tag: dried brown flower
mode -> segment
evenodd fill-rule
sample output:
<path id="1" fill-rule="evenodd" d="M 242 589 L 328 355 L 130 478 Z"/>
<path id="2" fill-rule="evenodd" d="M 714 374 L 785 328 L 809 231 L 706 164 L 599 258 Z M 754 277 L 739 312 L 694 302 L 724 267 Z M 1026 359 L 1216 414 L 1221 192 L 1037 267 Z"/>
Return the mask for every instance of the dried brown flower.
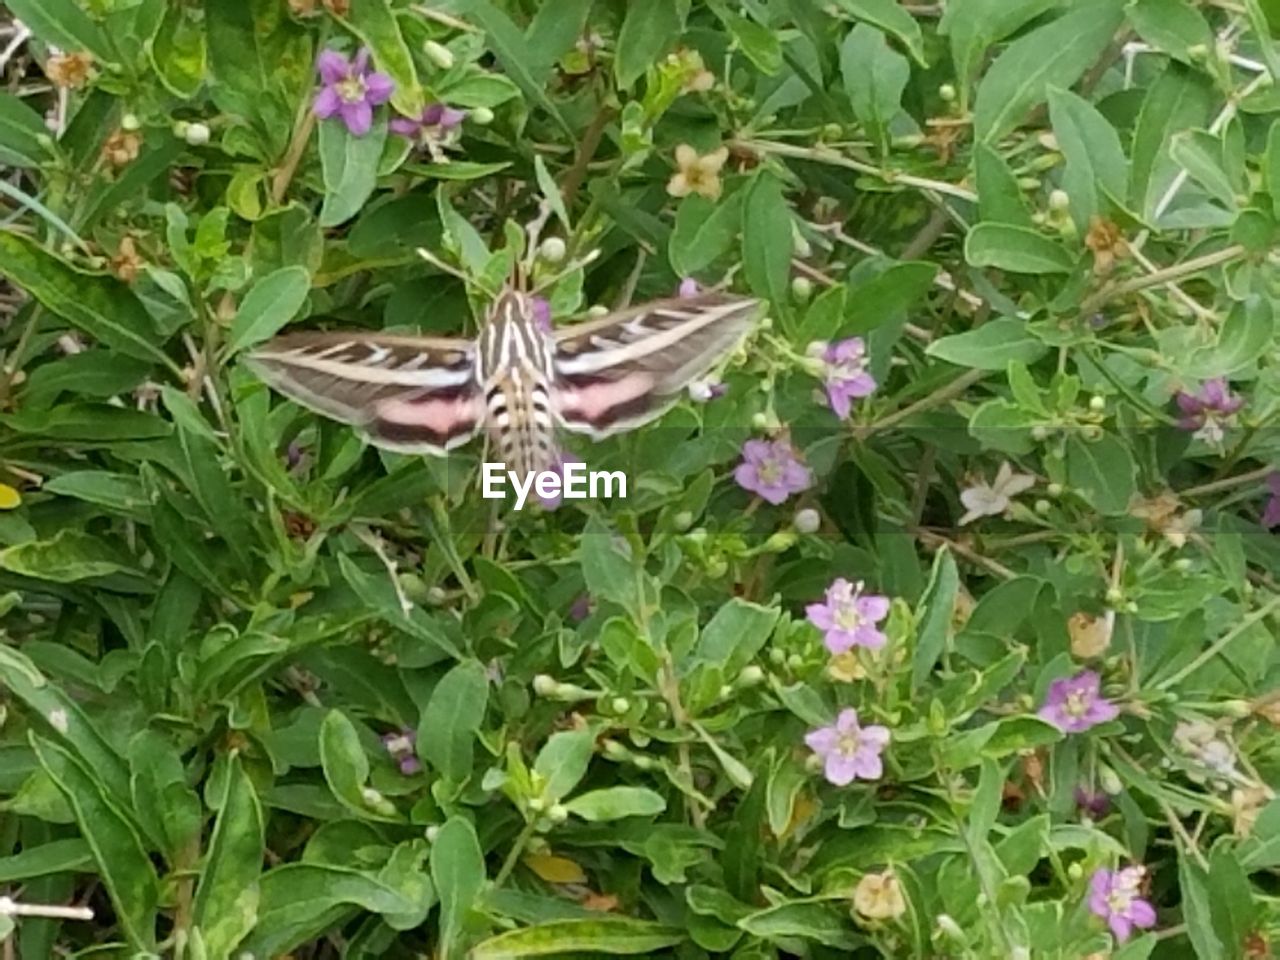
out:
<path id="1" fill-rule="evenodd" d="M 133 238 L 127 235 L 120 240 L 115 254 L 110 261 L 110 267 L 113 274 L 126 283 L 132 283 L 137 277 L 145 263 L 137 251 Z"/>
<path id="2" fill-rule="evenodd" d="M 93 56 L 86 52 L 71 52 L 51 55 L 46 62 L 45 67 L 46 76 L 55 87 L 66 89 L 77 89 L 83 87 L 90 80 Z"/>
<path id="3" fill-rule="evenodd" d="M 1094 254 L 1094 264 L 1093 271 L 1096 276 L 1103 277 L 1108 276 L 1114 268 L 1116 261 L 1128 255 L 1128 248 L 1120 228 L 1112 221 L 1095 215 L 1091 218 L 1089 229 L 1085 238 L 1086 245 Z"/>
<path id="4" fill-rule="evenodd" d="M 139 156 L 141 145 L 141 137 L 135 132 L 119 129 L 109 136 L 102 147 L 102 157 L 110 166 L 117 169 L 125 167 Z"/>

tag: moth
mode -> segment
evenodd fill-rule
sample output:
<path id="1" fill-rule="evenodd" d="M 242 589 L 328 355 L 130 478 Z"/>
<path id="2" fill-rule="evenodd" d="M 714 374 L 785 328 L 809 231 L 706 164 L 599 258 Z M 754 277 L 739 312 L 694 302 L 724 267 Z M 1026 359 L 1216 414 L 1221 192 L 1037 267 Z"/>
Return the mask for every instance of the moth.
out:
<path id="1" fill-rule="evenodd" d="M 537 324 L 533 296 L 509 285 L 494 299 L 475 339 L 400 336 L 366 332 L 293 333 L 275 338 L 248 357 L 250 366 L 262 380 L 290 399 L 325 416 L 352 425 L 374 445 L 399 452 L 444 456 L 483 431 L 509 471 L 522 475 L 552 470 L 558 454 L 557 431 L 564 430 L 598 440 L 645 425 L 671 408 L 688 385 L 705 375 L 740 344 L 755 323 L 758 301 L 717 291 L 659 300 L 573 325 L 552 329 Z"/>

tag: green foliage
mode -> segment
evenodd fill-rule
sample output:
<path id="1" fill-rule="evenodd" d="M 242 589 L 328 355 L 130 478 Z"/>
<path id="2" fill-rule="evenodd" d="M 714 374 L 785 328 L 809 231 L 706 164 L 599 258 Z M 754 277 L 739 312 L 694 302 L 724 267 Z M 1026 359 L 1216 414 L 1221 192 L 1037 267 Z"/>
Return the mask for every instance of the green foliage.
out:
<path id="1" fill-rule="evenodd" d="M 1276 568 L 1280 499 L 1276 320 L 1280 187 L 1280 16 L 1266 0 L 953 0 L 939 6 L 883 0 L 458 0 L 445 4 L 386 0 L 8 0 L 0 100 L 0 352 L 0 939 L 12 956 L 454 958 L 645 955 L 675 958 L 1265 958 L 1279 941 L 1280 787 Z M 560 324 L 699 282 L 759 297 L 767 317 L 719 373 L 651 425 L 601 442 L 565 441 L 590 467 L 625 472 L 628 496 L 514 509 L 479 497 L 480 440 L 439 460 L 368 447 L 352 430 L 277 397 L 249 371 L 245 355 L 279 333 L 315 329 L 469 338 L 519 260 Z M 390 85 L 363 129 L 346 114 L 317 117 L 318 56 L 362 49 Z M 738 472 L 750 440 L 793 456 L 804 486 L 769 498 L 767 470 Z M 1100 907 L 1090 888 L 1140 863 L 1146 879 Z M 1156 919 L 1129 932 L 1100 914 L 1130 909 L 1135 897 L 1154 905 Z M 1063 690 L 1096 675 L 1098 695 Z"/>

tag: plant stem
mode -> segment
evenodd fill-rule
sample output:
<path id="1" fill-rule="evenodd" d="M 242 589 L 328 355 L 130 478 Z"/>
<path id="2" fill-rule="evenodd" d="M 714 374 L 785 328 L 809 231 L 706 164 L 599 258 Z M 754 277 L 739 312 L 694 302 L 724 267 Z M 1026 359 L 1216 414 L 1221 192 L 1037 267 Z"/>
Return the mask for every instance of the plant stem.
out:
<path id="1" fill-rule="evenodd" d="M 1173 686 L 1203 667 L 1217 656 L 1246 630 L 1267 616 L 1280 605 L 1280 595 L 1272 598 L 1260 608 L 1247 616 L 1234 627 L 1217 640 L 1186 666 L 1156 685 L 1156 690 L 1165 690 Z"/>
<path id="2" fill-rule="evenodd" d="M 1247 252 L 1242 245 L 1236 244 L 1215 252 L 1161 269 L 1147 275 L 1108 285 L 1084 301 L 1079 311 L 1082 316 L 1090 315 L 1110 300 L 1173 281 L 1237 259 Z"/>
<path id="3" fill-rule="evenodd" d="M 535 820 L 529 820 L 517 836 L 494 881 L 495 886 L 500 887 L 508 877 L 514 868 L 524 848 L 535 832 Z"/>

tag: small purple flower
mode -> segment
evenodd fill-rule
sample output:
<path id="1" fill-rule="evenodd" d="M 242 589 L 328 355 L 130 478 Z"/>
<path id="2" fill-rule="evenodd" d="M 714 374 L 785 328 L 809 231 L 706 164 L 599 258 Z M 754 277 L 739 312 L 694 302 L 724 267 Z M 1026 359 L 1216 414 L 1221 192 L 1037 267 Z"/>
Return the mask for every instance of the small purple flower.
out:
<path id="1" fill-rule="evenodd" d="M 876 780 L 883 774 L 883 765 L 880 755 L 890 740 L 890 729 L 877 725 L 859 727 L 857 711 L 850 707 L 839 712 L 835 725 L 814 730 L 805 735 L 805 742 L 824 762 L 824 774 L 827 780 L 836 786 L 844 786 L 856 779 Z"/>
<path id="2" fill-rule="evenodd" d="M 863 583 L 853 584 L 839 577 L 826 590 L 824 603 L 814 603 L 805 607 L 808 621 L 825 633 L 825 646 L 832 654 L 841 654 L 856 646 L 878 649 L 884 646 L 887 637 L 874 625 L 886 617 L 890 608 L 890 600 L 884 596 L 862 594 Z"/>
<path id="3" fill-rule="evenodd" d="M 1280 472 L 1273 472 L 1267 478 L 1266 482 L 1270 495 L 1260 521 L 1262 526 L 1269 530 L 1280 525 Z"/>
<path id="4" fill-rule="evenodd" d="M 369 51 L 362 48 L 352 61 L 334 50 L 324 50 L 318 58 L 317 67 L 323 85 L 314 102 L 313 111 L 318 118 L 327 119 L 337 114 L 352 135 L 359 137 L 368 133 L 372 125 L 373 107 L 389 100 L 394 90 L 394 83 L 387 75 L 369 70 Z"/>
<path id="5" fill-rule="evenodd" d="M 531 299 L 533 317 L 536 328 L 543 333 L 552 333 L 552 315 L 550 303 L 546 298 L 534 295 Z"/>
<path id="6" fill-rule="evenodd" d="M 589 594 L 582 592 L 573 602 L 568 612 L 569 618 L 575 622 L 582 622 L 590 615 L 592 608 L 592 602 Z"/>
<path id="7" fill-rule="evenodd" d="M 391 132 L 420 143 L 430 140 L 439 141 L 444 139 L 461 124 L 467 115 L 465 111 L 458 110 L 441 103 L 434 103 L 427 106 L 417 118 L 401 117 L 394 118 L 389 125 Z"/>
<path id="8" fill-rule="evenodd" d="M 780 504 L 793 494 L 803 491 L 811 485 L 812 479 L 809 469 L 800 462 L 789 442 L 782 439 L 772 441 L 758 440 L 748 440 L 743 447 L 743 461 L 735 470 L 735 480 L 742 487 L 774 505 Z"/>
<path id="9" fill-rule="evenodd" d="M 1132 933 L 1134 927 L 1145 929 L 1153 927 L 1157 919 L 1155 910 L 1151 903 L 1138 895 L 1145 873 L 1145 867 L 1133 866 L 1114 871 L 1099 867 L 1090 879 L 1088 905 L 1090 912 L 1106 921 L 1111 931 L 1119 942 L 1125 942 Z"/>
<path id="10" fill-rule="evenodd" d="M 1050 685 L 1045 703 L 1037 713 L 1041 718 L 1057 726 L 1066 733 L 1078 733 L 1114 719 L 1119 715 L 1119 708 L 1100 694 L 1100 676 L 1094 671 L 1085 670 L 1072 677 L 1054 680 Z"/>
<path id="11" fill-rule="evenodd" d="M 534 494 L 543 508 L 550 511 L 556 510 L 561 504 L 563 498 L 564 468 L 571 463 L 576 463 L 580 464 L 585 462 L 577 458 L 560 451 L 557 455 L 551 466 L 549 471 L 561 477 L 561 490 L 551 497 L 544 497 L 537 490 L 536 483 L 534 489 Z"/>
<path id="12" fill-rule="evenodd" d="M 820 355 L 825 364 L 824 379 L 829 404 L 838 417 L 842 419 L 849 417 L 852 399 L 868 397 L 877 387 L 876 381 L 866 370 L 867 359 L 865 341 L 859 337 L 853 337 L 826 346 Z"/>
<path id="13" fill-rule="evenodd" d="M 698 282 L 692 277 L 685 277 L 680 282 L 677 289 L 677 296 L 680 298 L 690 298 L 695 297 L 701 292 L 701 288 Z"/>
<path id="14" fill-rule="evenodd" d="M 1230 391 L 1228 381 L 1220 377 L 1206 381 L 1197 393 L 1178 392 L 1175 398 L 1178 407 L 1183 415 L 1177 423 L 1182 430 L 1194 431 L 1197 438 L 1211 444 L 1219 443 L 1224 435 L 1224 426 L 1229 426 L 1232 417 L 1244 404 L 1244 399 Z"/>
<path id="15" fill-rule="evenodd" d="M 422 767 L 415 750 L 416 732 L 409 728 L 403 728 L 398 732 L 384 735 L 381 739 L 386 750 L 397 763 L 402 774 L 408 776 L 421 771 Z"/>
<path id="16" fill-rule="evenodd" d="M 1077 787 L 1074 794 L 1076 804 L 1081 814 L 1095 821 L 1100 820 L 1109 812 L 1111 803 L 1110 799 L 1106 793 L 1101 791 L 1091 791 L 1083 787 Z"/>

